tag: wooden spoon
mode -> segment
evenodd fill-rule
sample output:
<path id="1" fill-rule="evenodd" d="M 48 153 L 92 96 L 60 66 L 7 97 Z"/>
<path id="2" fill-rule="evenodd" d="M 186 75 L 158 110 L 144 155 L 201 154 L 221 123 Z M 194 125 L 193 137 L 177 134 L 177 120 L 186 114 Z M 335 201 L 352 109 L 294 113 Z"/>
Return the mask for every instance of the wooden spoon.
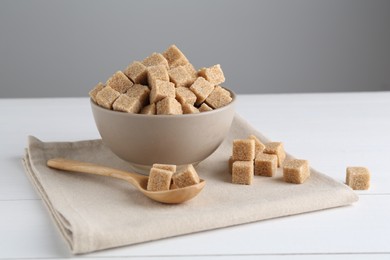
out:
<path id="1" fill-rule="evenodd" d="M 71 172 L 76 172 L 92 174 L 117 178 L 127 181 L 137 188 L 139 190 L 146 196 L 153 200 L 164 203 L 171 204 L 178 204 L 189 200 L 196 196 L 202 190 L 205 185 L 205 181 L 201 179 L 199 183 L 197 184 L 181 188 L 164 191 L 149 191 L 146 189 L 148 180 L 149 177 L 138 174 L 124 171 L 103 166 L 95 164 L 60 158 L 55 158 L 47 161 L 47 165 L 52 168 L 63 170 Z"/>

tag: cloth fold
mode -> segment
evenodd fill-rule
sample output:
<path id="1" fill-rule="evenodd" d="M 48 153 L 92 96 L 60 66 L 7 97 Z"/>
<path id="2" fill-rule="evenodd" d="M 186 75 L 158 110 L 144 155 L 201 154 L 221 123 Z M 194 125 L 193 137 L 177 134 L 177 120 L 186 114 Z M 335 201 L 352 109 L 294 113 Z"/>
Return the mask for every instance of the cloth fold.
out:
<path id="1" fill-rule="evenodd" d="M 255 176 L 252 186 L 232 184 L 228 168 L 228 159 L 231 154 L 233 139 L 246 138 L 251 134 L 255 135 L 263 142 L 270 141 L 236 114 L 228 136 L 217 150 L 208 158 L 196 166 L 198 174 L 207 181 L 205 188 L 197 197 L 185 203 L 177 205 L 167 205 L 152 201 L 127 183 L 116 179 L 98 176 L 64 172 L 48 168 L 46 164 L 48 159 L 59 157 L 95 163 L 128 171 L 130 165 L 116 156 L 99 140 L 92 140 L 73 142 L 43 142 L 30 135 L 23 162 L 27 175 L 41 197 L 58 228 L 74 254 L 84 253 L 202 231 L 267 219 L 347 205 L 357 201 L 358 197 L 350 188 L 311 168 L 311 177 L 302 185 L 289 184 L 282 181 L 282 172 L 280 168 L 275 178 Z M 294 157 L 288 154 L 287 160 Z"/>

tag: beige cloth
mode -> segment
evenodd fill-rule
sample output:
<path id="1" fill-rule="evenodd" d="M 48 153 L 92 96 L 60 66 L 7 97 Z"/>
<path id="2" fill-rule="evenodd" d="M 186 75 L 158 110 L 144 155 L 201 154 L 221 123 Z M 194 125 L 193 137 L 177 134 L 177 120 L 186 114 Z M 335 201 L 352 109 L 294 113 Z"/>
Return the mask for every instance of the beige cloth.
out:
<path id="1" fill-rule="evenodd" d="M 311 176 L 304 184 L 298 185 L 282 182 L 280 168 L 276 178 L 255 176 L 253 184 L 249 186 L 232 184 L 227 162 L 232 150 L 232 139 L 245 138 L 250 134 L 255 134 L 264 142 L 269 141 L 254 129 L 240 117 L 235 116 L 229 135 L 216 152 L 196 167 L 198 174 L 208 182 L 203 190 L 195 199 L 179 205 L 167 205 L 152 201 L 124 181 L 95 175 L 73 174 L 51 169 L 46 166 L 46 160 L 55 157 L 62 157 L 100 164 L 126 170 L 129 165 L 117 157 L 99 140 L 72 142 L 42 142 L 33 137 L 29 137 L 28 148 L 23 162 L 28 176 L 45 203 L 56 224 L 69 245 L 73 253 L 78 254 L 185 234 L 267 219 L 351 204 L 359 199 L 355 193 L 347 186 L 311 169 Z"/>

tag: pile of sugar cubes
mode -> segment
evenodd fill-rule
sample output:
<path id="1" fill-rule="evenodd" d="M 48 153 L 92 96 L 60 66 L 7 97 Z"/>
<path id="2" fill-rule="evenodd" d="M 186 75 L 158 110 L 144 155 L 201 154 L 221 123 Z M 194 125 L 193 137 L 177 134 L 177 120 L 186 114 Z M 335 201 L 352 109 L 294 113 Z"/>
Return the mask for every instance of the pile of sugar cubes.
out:
<path id="1" fill-rule="evenodd" d="M 310 168 L 307 160 L 292 159 L 284 163 L 286 156 L 282 142 L 271 142 L 264 144 L 254 135 L 250 135 L 247 139 L 239 139 L 233 140 L 233 150 L 232 155 L 229 160 L 229 166 L 232 176 L 232 183 L 239 184 L 251 185 L 253 180 L 253 176 L 256 175 L 270 177 L 274 176 L 278 167 L 283 167 L 283 178 L 285 182 L 299 184 L 303 183 L 310 175 Z"/>
<path id="2" fill-rule="evenodd" d="M 153 165 L 150 171 L 147 186 L 147 190 L 152 191 L 161 191 L 179 188 L 183 188 L 189 186 L 194 185 L 200 182 L 199 176 L 194 168 L 191 164 L 187 165 L 180 171 L 176 171 L 177 167 L 176 165 L 164 164 L 153 164 Z"/>
<path id="3" fill-rule="evenodd" d="M 247 139 L 239 139 L 233 140 L 233 150 L 232 155 L 229 159 L 229 169 L 232 175 L 232 183 L 239 184 L 251 185 L 253 180 L 253 175 L 272 177 L 276 174 L 277 168 L 283 167 L 283 180 L 288 183 L 303 184 L 310 175 L 310 168 L 307 160 L 295 159 L 285 161 L 286 156 L 282 142 L 271 142 L 264 144 L 254 135 L 250 135 Z M 370 171 L 365 167 L 347 167 L 346 174 L 346 184 L 354 190 L 367 190 L 370 186 Z"/>
<path id="4" fill-rule="evenodd" d="M 99 83 L 88 93 L 93 101 L 104 108 L 129 113 L 137 113 L 150 115 L 159 114 L 167 115 L 188 114 L 204 112 L 219 108 L 229 104 L 232 100 L 231 93 L 220 85 L 225 81 L 224 74 L 219 64 L 206 68 L 202 68 L 197 71 L 180 50 L 174 45 L 172 45 L 162 53 L 153 53 L 142 61 L 135 61 L 128 66 L 124 71 L 118 71 L 108 79 L 106 83 Z"/>

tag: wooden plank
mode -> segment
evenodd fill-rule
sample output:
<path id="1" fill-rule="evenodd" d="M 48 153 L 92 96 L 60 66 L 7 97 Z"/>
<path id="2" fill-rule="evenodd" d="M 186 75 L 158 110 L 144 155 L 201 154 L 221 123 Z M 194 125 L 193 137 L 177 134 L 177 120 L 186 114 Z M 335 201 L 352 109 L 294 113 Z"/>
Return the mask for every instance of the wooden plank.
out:
<path id="1" fill-rule="evenodd" d="M 213 258 L 240 258 L 249 259 L 263 257 L 267 259 L 313 259 L 365 259 L 369 258 L 388 259 L 390 252 L 388 237 L 390 230 L 388 222 L 390 215 L 390 164 L 386 163 L 390 150 L 390 92 L 372 93 L 304 94 L 290 95 L 241 95 L 238 100 L 237 111 L 260 131 L 275 140 L 283 141 L 288 151 L 310 161 L 315 168 L 340 181 L 344 180 L 346 165 L 363 165 L 369 167 L 372 173 L 372 188 L 368 191 L 359 191 L 360 201 L 353 206 L 265 221 L 223 229 L 205 232 L 89 254 L 87 258 L 96 257 L 100 259 L 134 257 L 145 259 L 157 256 L 168 258 L 174 256 L 186 259 Z M 86 97 L 66 99 L 0 99 L 0 137 L 2 145 L 0 149 L 0 258 L 65 258 L 70 256 L 69 250 L 51 221 L 44 207 L 25 176 L 19 160 L 26 144 L 26 136 L 31 134 L 46 140 L 64 141 L 99 138 Z"/>
<path id="2" fill-rule="evenodd" d="M 285 255 L 302 255 L 313 256 L 328 254 L 344 256 L 350 254 L 367 255 L 390 254 L 390 245 L 387 240 L 390 230 L 388 219 L 390 218 L 390 195 L 369 195 L 360 197 L 360 201 L 352 206 L 333 209 L 298 215 L 199 233 L 114 249 L 88 254 L 87 257 L 113 257 L 198 256 L 224 256 L 232 255 L 249 256 L 274 255 L 281 258 Z M 0 258 L 19 258 L 28 257 L 37 258 L 68 257 L 69 253 L 65 243 L 56 230 L 41 202 L 36 200 L 0 201 L 0 248 Z"/>

